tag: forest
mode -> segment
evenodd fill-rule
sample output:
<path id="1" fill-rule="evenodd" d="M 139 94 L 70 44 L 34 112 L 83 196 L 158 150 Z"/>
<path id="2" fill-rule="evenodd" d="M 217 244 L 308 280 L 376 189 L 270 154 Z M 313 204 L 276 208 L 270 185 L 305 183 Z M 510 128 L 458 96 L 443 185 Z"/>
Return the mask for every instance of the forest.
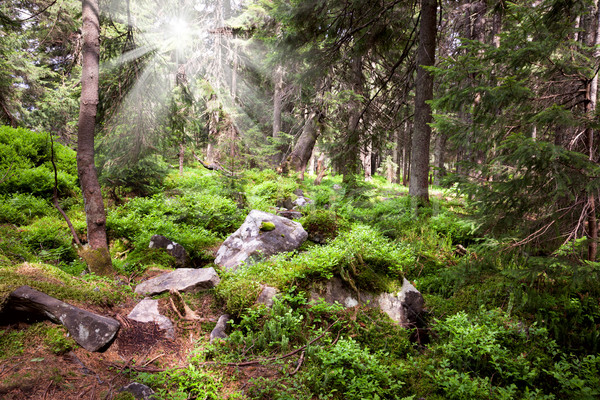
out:
<path id="1" fill-rule="evenodd" d="M 600 5 L 598 0 L 81 0 L 2 0 L 0 7 L 0 399 L 194 399 L 283 400 L 600 399 L 600 271 L 597 205 L 600 201 L 600 113 L 597 109 L 600 65 Z"/>

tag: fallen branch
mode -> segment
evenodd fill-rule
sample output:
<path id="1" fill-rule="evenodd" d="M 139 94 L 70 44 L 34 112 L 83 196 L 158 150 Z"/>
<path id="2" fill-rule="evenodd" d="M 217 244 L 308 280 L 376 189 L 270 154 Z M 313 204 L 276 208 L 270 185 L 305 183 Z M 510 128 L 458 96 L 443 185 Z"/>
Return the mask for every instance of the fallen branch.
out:
<path id="1" fill-rule="evenodd" d="M 299 370 L 304 360 L 305 352 L 304 350 L 301 354 L 300 359 L 299 357 L 298 363 L 296 367 L 293 372 L 290 373 L 290 375 L 295 375 Z"/>
<path id="2" fill-rule="evenodd" d="M 233 177 L 235 176 L 234 173 L 224 168 L 221 164 L 217 162 L 210 164 L 205 163 L 204 161 L 193 152 L 192 151 L 192 156 L 205 168 L 209 170 L 219 171 L 223 173 L 228 176 Z"/>
<path id="3" fill-rule="evenodd" d="M 65 220 L 71 232 L 75 242 L 79 249 L 83 246 L 69 218 L 60 206 L 58 202 L 58 186 L 57 169 L 54 158 L 54 143 L 53 138 L 51 134 L 49 134 L 51 142 L 51 161 L 54 171 L 54 178 L 53 199 L 53 203 L 54 207 L 58 210 Z"/>
<path id="4" fill-rule="evenodd" d="M 192 310 L 187 305 L 184 301 L 180 293 L 175 289 L 171 289 L 170 294 L 169 301 L 172 308 L 179 317 L 184 320 L 188 321 L 211 322 L 215 321 L 208 318 L 204 318 L 200 317 Z M 173 300 L 175 298 L 179 306 L 178 308 Z M 183 309 L 183 315 L 180 309 L 180 308 Z"/>

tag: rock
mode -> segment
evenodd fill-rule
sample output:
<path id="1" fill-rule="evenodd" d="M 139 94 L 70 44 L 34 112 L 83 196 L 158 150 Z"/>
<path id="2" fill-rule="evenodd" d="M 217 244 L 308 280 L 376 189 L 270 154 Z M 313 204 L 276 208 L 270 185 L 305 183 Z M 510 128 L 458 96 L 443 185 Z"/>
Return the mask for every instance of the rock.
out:
<path id="1" fill-rule="evenodd" d="M 402 287 L 398 297 L 400 300 L 404 313 L 404 317 L 411 323 L 416 323 L 419 316 L 423 311 L 424 307 L 424 299 L 422 295 L 408 280 L 404 278 Z"/>
<path id="2" fill-rule="evenodd" d="M 313 203 L 314 202 L 310 199 L 303 196 L 299 196 L 295 201 L 294 199 L 293 205 L 300 207 L 303 207 Z"/>
<path id="3" fill-rule="evenodd" d="M 294 204 L 291 198 L 290 199 L 289 197 L 282 200 L 278 200 L 276 204 L 277 206 L 278 207 L 290 210 L 294 208 Z"/>
<path id="4" fill-rule="evenodd" d="M 301 212 L 292 210 L 281 210 L 277 212 L 277 215 L 291 220 L 295 219 L 299 219 L 302 218 L 303 214 Z"/>
<path id="5" fill-rule="evenodd" d="M 70 305 L 27 286 L 22 286 L 11 292 L 5 307 L 10 311 L 24 313 L 31 313 L 41 315 L 48 318 L 54 322 L 64 325 L 76 342 L 88 351 L 98 351 L 108 346 L 116 336 L 121 324 L 114 319 L 98 315 Z"/>
<path id="6" fill-rule="evenodd" d="M 146 323 L 153 322 L 157 324 L 161 330 L 167 331 L 164 334 L 170 339 L 175 339 L 175 330 L 171 321 L 168 317 L 161 315 L 158 309 L 158 300 L 154 300 L 146 298 L 137 304 L 127 316 L 130 319 L 139 322 Z"/>
<path id="7" fill-rule="evenodd" d="M 145 385 L 136 382 L 132 382 L 118 390 L 118 392 L 125 392 L 130 393 L 134 396 L 136 400 L 149 400 L 158 399 L 154 395 L 155 392 L 149 387 Z"/>
<path id="8" fill-rule="evenodd" d="M 392 320 L 405 327 L 414 326 L 416 325 L 419 315 L 423 312 L 424 300 L 421 294 L 408 280 L 404 279 L 402 288 L 397 295 L 389 293 L 374 294 L 367 292 L 363 292 L 357 293 L 348 289 L 340 278 L 335 277 L 327 283 L 325 289 L 311 292 L 311 300 L 315 301 L 320 298 L 331 304 L 337 302 L 348 308 L 361 304 L 370 307 L 378 308 L 389 316 Z"/>
<path id="9" fill-rule="evenodd" d="M 294 195 L 299 196 L 304 196 L 304 193 L 302 189 L 298 188 L 293 191 L 293 193 Z"/>
<path id="10" fill-rule="evenodd" d="M 230 316 L 227 314 L 225 314 L 220 316 L 215 327 L 211 332 L 210 337 L 211 344 L 215 339 L 220 338 L 224 339 L 228 337 L 227 332 L 229 327 L 228 322 L 230 320 Z"/>
<path id="11" fill-rule="evenodd" d="M 254 259 L 271 256 L 278 253 L 292 251 L 299 247 L 306 239 L 308 235 L 300 223 L 278 216 L 258 210 L 252 210 L 249 214 L 240 228 L 224 241 L 217 253 L 215 263 L 227 269 L 236 269 L 242 262 L 250 262 Z M 275 228 L 269 231 L 260 230 L 265 223 L 272 223 Z"/>
<path id="12" fill-rule="evenodd" d="M 343 187 L 339 184 L 335 184 L 331 187 L 335 190 L 341 190 L 342 188 Z"/>
<path id="13" fill-rule="evenodd" d="M 263 304 L 268 307 L 272 307 L 273 303 L 273 300 L 278 291 L 276 288 L 265 285 L 263 285 L 262 290 L 256 302 L 256 303 L 261 304 Z"/>
<path id="14" fill-rule="evenodd" d="M 196 269 L 188 268 L 181 268 L 174 271 L 160 275 L 154 278 L 149 279 L 137 285 L 135 291 L 136 293 L 149 296 L 162 293 L 174 289 L 183 292 L 195 293 L 204 290 L 210 289 L 216 286 L 220 280 L 213 267 L 209 268 Z"/>
<path id="15" fill-rule="evenodd" d="M 153 248 L 162 249 L 166 250 L 168 254 L 175 258 L 176 262 L 175 268 L 184 268 L 189 267 L 190 263 L 190 258 L 188 253 L 183 246 L 161 235 L 152 235 L 149 245 L 149 248 Z"/>

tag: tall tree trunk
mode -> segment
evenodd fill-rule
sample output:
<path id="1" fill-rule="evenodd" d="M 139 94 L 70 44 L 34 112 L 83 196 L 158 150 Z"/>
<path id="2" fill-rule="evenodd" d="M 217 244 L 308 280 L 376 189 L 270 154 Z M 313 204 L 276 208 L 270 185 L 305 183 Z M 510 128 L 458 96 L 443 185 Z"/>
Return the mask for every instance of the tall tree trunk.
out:
<path id="1" fill-rule="evenodd" d="M 114 273 L 108 249 L 106 231 L 106 219 L 101 190 L 98 180 L 95 166 L 94 153 L 95 118 L 97 114 L 99 74 L 99 33 L 100 29 L 98 0 L 82 0 L 82 16 L 83 20 L 82 31 L 83 35 L 81 93 L 80 110 L 78 130 L 77 167 L 85 204 L 88 243 L 90 248 L 84 251 L 82 255 L 91 271 L 101 275 L 106 275 Z"/>
<path id="2" fill-rule="evenodd" d="M 276 143 L 278 143 L 278 139 L 282 130 L 282 120 L 283 98 L 283 84 L 284 72 L 282 66 L 278 66 L 275 70 L 274 75 L 274 84 L 273 107 L 273 128 L 272 135 Z M 282 156 L 282 152 L 278 144 L 275 154 L 273 156 L 273 161 L 276 166 L 281 160 Z"/>
<path id="3" fill-rule="evenodd" d="M 441 132 L 439 132 L 436 139 L 434 153 L 435 162 L 434 177 L 434 185 L 440 186 L 441 182 L 441 179 L 445 176 L 446 172 L 445 165 L 445 154 L 446 148 L 447 136 Z"/>
<path id="4" fill-rule="evenodd" d="M 435 61 L 436 39 L 437 0 L 422 0 L 421 7 L 421 18 L 419 34 L 419 45 L 417 55 L 417 72 L 415 92 L 415 106 L 414 129 L 412 144 L 411 166 L 409 188 L 409 194 L 422 203 L 429 203 L 428 183 L 429 165 L 429 157 L 431 130 L 430 124 L 432 120 L 431 108 L 427 101 L 433 99 L 433 75 L 423 67 L 433 66 Z"/>
<path id="5" fill-rule="evenodd" d="M 289 168 L 299 173 L 301 180 L 304 180 L 304 175 L 308 162 L 310 159 L 315 145 L 320 132 L 317 128 L 317 121 L 318 115 L 316 111 L 311 111 L 306 120 L 301 134 L 288 158 Z"/>
<path id="6" fill-rule="evenodd" d="M 179 175 L 182 176 L 183 174 L 184 161 L 185 151 L 185 146 L 183 142 L 182 141 L 179 145 Z"/>
<path id="7" fill-rule="evenodd" d="M 590 210 L 588 218 L 588 235 L 589 239 L 588 252 L 588 260 L 595 261 L 597 257 L 598 239 L 598 225 L 596 211 L 596 193 L 592 192 L 588 194 L 588 201 Z M 593 119 L 597 106 L 598 84 L 598 69 L 596 68 L 588 89 L 588 94 L 589 98 L 587 104 L 587 112 L 591 119 Z M 600 12 L 599 1 L 597 0 L 595 2 L 596 21 L 595 26 L 595 33 L 593 41 L 594 48 L 593 59 L 596 65 L 600 60 Z M 594 131 L 590 126 L 587 129 L 588 152 L 589 160 L 595 163 L 594 138 Z"/>
<path id="8" fill-rule="evenodd" d="M 399 180 L 400 182 L 399 177 L 401 173 L 402 143 L 401 139 L 402 137 L 399 129 L 395 129 L 393 136 L 394 142 L 394 147 L 392 156 L 392 160 L 395 165 L 395 168 L 391 177 L 389 182 L 398 184 Z"/>
<path id="9" fill-rule="evenodd" d="M 347 104 L 349 116 L 348 114 L 347 136 L 342 149 L 340 156 L 343 160 L 340 164 L 343 177 L 343 182 L 350 185 L 354 184 L 355 175 L 359 172 L 360 136 L 359 122 L 360 122 L 363 100 L 358 98 L 354 97 Z M 360 97 L 364 96 L 364 80 L 362 60 L 361 56 L 356 55 L 352 58 L 351 62 L 349 83 L 354 95 Z"/>

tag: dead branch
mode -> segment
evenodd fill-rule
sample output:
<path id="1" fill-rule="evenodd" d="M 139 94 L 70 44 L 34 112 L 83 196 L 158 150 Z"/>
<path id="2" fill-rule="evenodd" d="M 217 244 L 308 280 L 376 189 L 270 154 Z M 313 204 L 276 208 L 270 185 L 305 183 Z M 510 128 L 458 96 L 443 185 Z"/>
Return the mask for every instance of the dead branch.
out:
<path id="1" fill-rule="evenodd" d="M 290 375 L 295 375 L 299 370 L 304 360 L 305 352 L 306 351 L 302 351 L 300 358 L 299 357 L 298 363 L 296 367 L 293 372 L 290 373 Z"/>
<path id="2" fill-rule="evenodd" d="M 13 163 L 12 161 L 7 170 L 2 177 L 1 179 L 0 177 L 0 184 L 4 182 L 12 176 L 12 173 L 10 176 L 9 174 L 13 166 L 14 162 Z"/>
<path id="3" fill-rule="evenodd" d="M 212 170 L 221 172 L 226 175 L 230 177 L 235 177 L 234 173 L 224 168 L 220 163 L 216 162 L 209 164 L 206 163 L 199 157 L 193 152 L 192 151 L 192 156 L 205 168 L 209 170 Z"/>
<path id="4" fill-rule="evenodd" d="M 203 318 L 199 316 L 192 310 L 188 306 L 183 299 L 180 293 L 175 289 L 171 289 L 170 294 L 169 301 L 172 308 L 176 313 L 182 320 L 191 321 L 208 322 L 212 322 L 214 321 L 208 318 Z M 176 306 L 175 301 L 177 304 Z"/>
<path id="5" fill-rule="evenodd" d="M 53 167 L 54 173 L 53 201 L 54 207 L 58 210 L 65 220 L 71 232 L 75 242 L 78 248 L 83 247 L 74 228 L 69 218 L 59 205 L 58 200 L 58 186 L 57 169 L 54 158 L 54 143 L 53 138 L 51 134 L 49 134 L 51 143 L 51 162 Z"/>

